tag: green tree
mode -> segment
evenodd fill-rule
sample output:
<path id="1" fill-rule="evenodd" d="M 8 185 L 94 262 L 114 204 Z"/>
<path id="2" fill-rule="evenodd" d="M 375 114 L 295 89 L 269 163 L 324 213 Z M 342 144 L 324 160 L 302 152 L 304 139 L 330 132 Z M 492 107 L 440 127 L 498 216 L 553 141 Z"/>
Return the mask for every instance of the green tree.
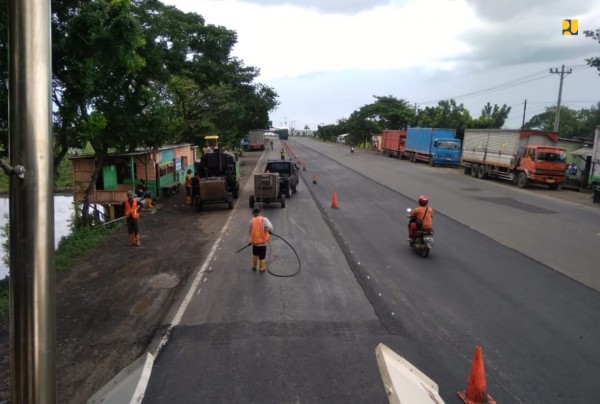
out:
<path id="1" fill-rule="evenodd" d="M 511 111 L 511 107 L 508 107 L 505 103 L 501 108 L 496 104 L 492 107 L 489 101 L 482 110 L 479 118 L 473 120 L 470 127 L 477 128 L 502 128 Z"/>
<path id="2" fill-rule="evenodd" d="M 585 36 L 594 40 L 600 44 L 600 29 L 596 29 L 595 31 L 589 30 L 584 31 Z M 590 57 L 592 58 L 585 59 L 585 60 L 590 67 L 594 67 L 595 68 L 600 72 L 600 57 Z"/>
<path id="3" fill-rule="evenodd" d="M 408 100 L 398 99 L 392 96 L 388 96 L 384 97 L 374 96 L 376 100 L 374 103 L 366 105 L 360 109 L 362 115 L 367 116 L 370 120 L 375 121 L 380 128 L 385 129 L 399 129 L 404 128 L 412 124 L 415 118 L 415 110 L 409 106 Z"/>
<path id="4" fill-rule="evenodd" d="M 561 106 L 560 114 L 559 127 L 558 131 L 561 137 L 568 138 L 585 137 L 586 129 L 586 120 L 589 115 L 589 110 L 574 110 L 566 106 Z M 544 112 L 536 115 L 526 122 L 525 127 L 527 129 L 534 129 L 550 131 L 554 131 L 554 124 L 556 113 L 556 106 L 546 107 Z"/>
<path id="5" fill-rule="evenodd" d="M 464 133 L 464 129 L 472 126 L 472 119 L 470 113 L 463 105 L 464 104 L 457 105 L 454 99 L 439 101 L 438 105 L 434 107 L 426 107 L 425 109 L 417 111 L 416 122 L 416 126 L 423 127 L 446 128 L 451 128 L 456 129 L 459 134 Z"/>

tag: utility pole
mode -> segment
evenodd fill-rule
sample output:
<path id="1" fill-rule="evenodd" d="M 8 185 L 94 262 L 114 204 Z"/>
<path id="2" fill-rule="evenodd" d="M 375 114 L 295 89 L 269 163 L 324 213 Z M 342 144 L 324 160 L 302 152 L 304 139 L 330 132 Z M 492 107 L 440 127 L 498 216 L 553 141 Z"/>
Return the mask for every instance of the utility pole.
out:
<path id="1" fill-rule="evenodd" d="M 527 100 L 525 99 L 524 103 L 523 116 L 521 129 L 523 129 L 525 125 L 526 110 L 527 104 Z"/>
<path id="2" fill-rule="evenodd" d="M 563 64 L 559 72 L 558 68 L 550 68 L 550 74 L 560 74 L 560 81 L 558 98 L 557 107 L 554 124 L 554 131 L 558 133 L 560 114 L 561 102 L 562 92 L 563 80 L 565 75 L 572 73 L 572 69 L 570 68 L 565 71 L 565 67 Z"/>
<path id="3" fill-rule="evenodd" d="M 9 231 L 10 243 L 10 316 L 11 403 L 56 404 L 56 353 L 54 239 L 52 112 L 51 86 L 52 80 L 50 0 L 8 0 L 8 31 L 9 113 L 10 164 L 13 168 L 9 181 L 10 227 Z"/>

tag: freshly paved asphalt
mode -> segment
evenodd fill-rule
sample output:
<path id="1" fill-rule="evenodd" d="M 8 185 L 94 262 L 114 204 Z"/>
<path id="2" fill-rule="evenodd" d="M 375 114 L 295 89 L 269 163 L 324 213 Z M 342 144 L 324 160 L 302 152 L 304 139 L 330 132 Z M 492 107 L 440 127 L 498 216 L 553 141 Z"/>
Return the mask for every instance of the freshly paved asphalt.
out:
<path id="1" fill-rule="evenodd" d="M 289 143 L 307 167 L 298 191 L 282 210 L 277 203 L 264 207 L 275 228 L 275 233 L 285 238 L 299 254 L 303 267 L 298 275 L 287 279 L 250 271 L 250 251 L 234 252 L 245 245 L 249 216 L 247 198 L 252 192 L 250 183 L 246 183 L 233 218 L 187 309 L 155 363 L 144 403 L 336 403 L 387 402 L 373 350 L 381 341 L 406 358 L 439 384 L 445 402 L 457 402 L 456 392 L 465 388 L 475 345 L 483 347 L 489 393 L 500 403 L 597 402 L 600 396 L 594 384 L 600 371 L 600 322 L 597 315 L 600 308 L 593 263 L 598 261 L 598 210 L 534 195 L 493 181 L 481 181 L 446 170 L 387 159 L 359 151 L 352 155 L 343 147 L 313 143 L 304 139 L 290 139 Z M 423 260 L 407 247 L 405 211 L 421 193 L 430 194 L 435 215 L 436 243 L 429 258 Z M 281 274 L 293 273 L 298 265 L 291 248 L 279 240 L 272 240 L 269 270 Z M 558 233 L 575 231 L 573 245 Z M 333 191 L 337 193 L 339 209 L 330 208 Z M 312 175 L 317 174 L 318 184 L 311 184 Z"/>

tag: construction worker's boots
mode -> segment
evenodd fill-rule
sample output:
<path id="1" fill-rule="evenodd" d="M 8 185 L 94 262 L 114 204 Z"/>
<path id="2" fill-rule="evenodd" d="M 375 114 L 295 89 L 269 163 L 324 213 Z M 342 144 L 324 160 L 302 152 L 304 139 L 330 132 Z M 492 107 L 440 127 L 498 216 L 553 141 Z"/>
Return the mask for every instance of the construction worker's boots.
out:
<path id="1" fill-rule="evenodd" d="M 148 199 L 147 197 L 145 201 L 146 203 L 146 207 L 149 208 L 153 208 L 156 206 L 153 203 L 152 198 L 148 197 Z"/>
<path id="2" fill-rule="evenodd" d="M 260 260 L 260 272 L 263 273 L 265 272 L 266 268 L 266 263 L 264 259 L 262 260 Z"/>
<path id="3" fill-rule="evenodd" d="M 139 247 L 141 244 L 140 238 L 140 234 L 138 234 L 134 236 L 135 240 L 134 242 L 134 246 Z"/>
<path id="4" fill-rule="evenodd" d="M 191 200 L 192 202 L 191 196 L 186 196 L 185 203 L 187 205 L 191 205 Z"/>
<path id="5" fill-rule="evenodd" d="M 132 246 L 135 245 L 135 235 L 133 234 L 129 234 L 129 240 L 127 244 L 128 246 Z"/>

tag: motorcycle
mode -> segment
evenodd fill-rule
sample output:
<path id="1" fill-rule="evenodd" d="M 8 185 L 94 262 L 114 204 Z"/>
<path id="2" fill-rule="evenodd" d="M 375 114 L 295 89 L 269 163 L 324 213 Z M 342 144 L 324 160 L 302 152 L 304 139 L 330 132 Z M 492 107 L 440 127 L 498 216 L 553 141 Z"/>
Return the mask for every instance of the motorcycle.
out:
<path id="1" fill-rule="evenodd" d="M 423 229 L 417 228 L 415 231 L 414 236 L 409 242 L 410 246 L 416 249 L 423 258 L 427 257 L 431 248 L 433 247 L 433 236 L 434 232 L 433 229 Z M 411 216 L 412 209 L 408 208 L 407 211 L 407 216 L 410 220 L 411 223 L 417 219 Z"/>
<path id="2" fill-rule="evenodd" d="M 352 153 L 354 153 L 355 149 L 354 146 L 351 146 L 350 151 Z"/>

